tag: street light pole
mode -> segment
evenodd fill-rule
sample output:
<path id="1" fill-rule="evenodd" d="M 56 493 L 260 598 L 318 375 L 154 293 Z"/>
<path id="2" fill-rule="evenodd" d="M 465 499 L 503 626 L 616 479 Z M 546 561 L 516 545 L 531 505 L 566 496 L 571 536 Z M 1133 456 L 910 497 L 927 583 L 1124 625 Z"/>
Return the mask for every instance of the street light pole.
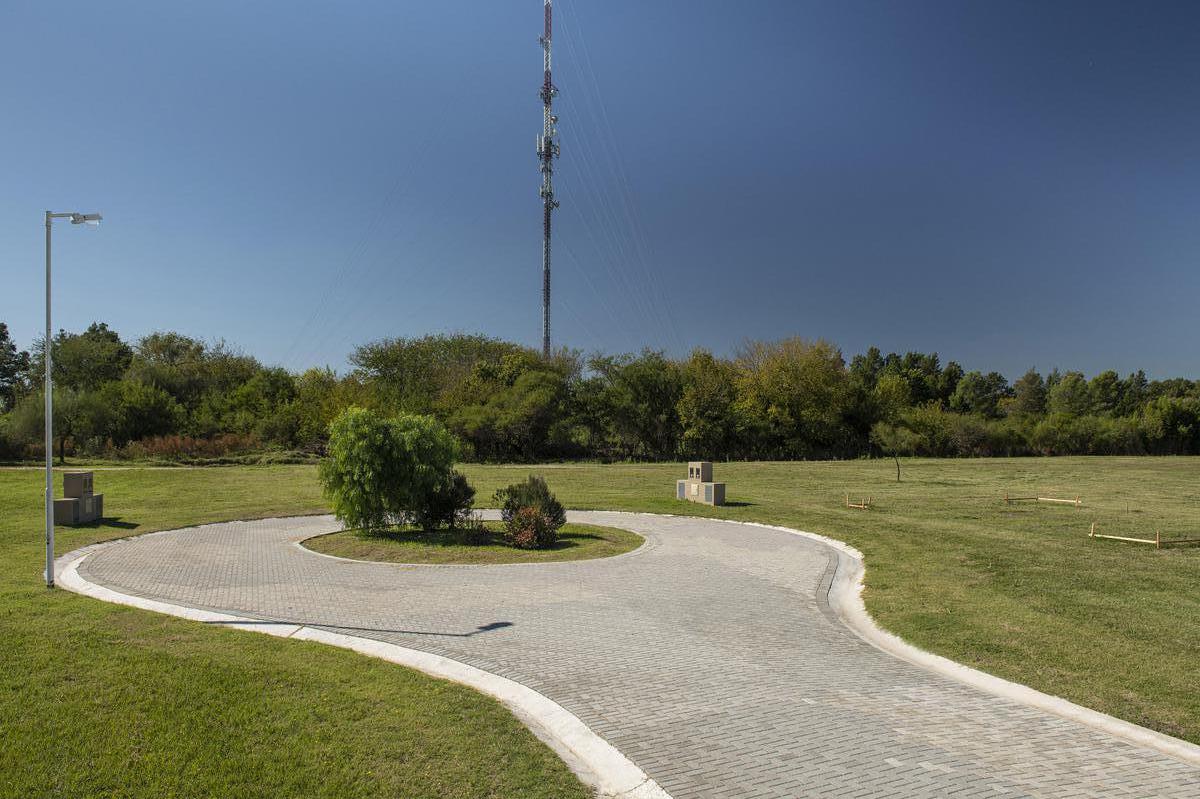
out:
<path id="1" fill-rule="evenodd" d="M 73 224 L 99 224 L 102 218 L 100 214 L 55 213 L 46 210 L 45 223 L 46 236 L 45 291 L 45 311 L 44 364 L 45 368 L 44 383 L 45 477 L 45 528 L 46 562 L 45 580 L 48 588 L 54 588 L 54 510 L 53 487 L 53 428 L 51 318 L 51 241 L 52 221 L 56 218 L 69 218 Z"/>
<path id="2" fill-rule="evenodd" d="M 53 495 L 52 399 L 51 294 L 51 232 L 53 215 L 47 210 L 45 224 L 46 246 L 45 283 L 45 331 L 43 344 L 45 373 L 44 378 L 44 427 L 45 449 L 45 482 L 46 584 L 48 588 L 54 588 L 54 518 Z"/>

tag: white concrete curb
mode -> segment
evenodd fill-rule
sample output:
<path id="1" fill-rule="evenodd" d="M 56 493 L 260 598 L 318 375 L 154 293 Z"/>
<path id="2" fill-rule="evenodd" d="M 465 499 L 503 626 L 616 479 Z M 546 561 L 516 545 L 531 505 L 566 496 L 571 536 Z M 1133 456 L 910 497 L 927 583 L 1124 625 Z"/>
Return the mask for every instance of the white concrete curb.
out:
<path id="1" fill-rule="evenodd" d="M 336 646 L 412 668 L 432 676 L 463 684 L 497 699 L 508 708 L 561 757 L 580 779 L 592 787 L 605 799 L 671 799 L 668 793 L 625 756 L 589 728 L 577 717 L 547 697 L 519 683 L 448 658 L 376 640 L 341 634 L 294 624 L 262 623 L 251 618 L 192 608 L 126 594 L 89 582 L 78 573 L 79 564 L 93 552 L 120 541 L 110 541 L 71 552 L 56 559 L 56 583 L 62 587 L 77 593 L 110 602 L 226 627 Z"/>
<path id="2" fill-rule="evenodd" d="M 190 608 L 124 594 L 88 582 L 78 575 L 78 564 L 94 550 L 121 542 L 116 540 L 70 552 L 55 561 L 59 584 L 72 591 L 108 601 L 235 628 L 326 643 L 401 664 L 438 677 L 465 684 L 501 701 L 562 757 L 578 776 L 610 799 L 670 799 L 669 795 L 640 769 L 568 711 L 545 696 L 515 682 L 448 658 L 370 639 L 338 634 L 297 625 L 252 623 L 248 618 Z M 857 549 L 832 538 L 783 526 L 708 517 L 594 509 L 599 512 L 630 516 L 655 516 L 751 526 L 800 536 L 822 544 L 836 551 L 837 563 L 828 597 L 829 606 L 852 632 L 887 654 L 988 693 L 1063 717 L 1138 745 L 1155 750 L 1188 764 L 1200 765 L 1200 746 L 1178 739 L 989 674 L 917 648 L 879 627 L 868 613 L 862 598 L 865 557 Z"/>
<path id="3" fill-rule="evenodd" d="M 890 655 L 989 693 L 1072 720 L 1143 747 L 1150 748 L 1189 764 L 1200 765 L 1200 746 L 1134 724 L 964 665 L 921 649 L 880 628 L 867 611 L 862 598 L 864 571 L 864 557 L 858 550 L 842 542 L 820 535 L 785 527 L 751 522 L 739 522 L 727 519 L 722 521 L 771 529 L 818 541 L 838 551 L 838 564 L 829 593 L 829 604 L 841 620 L 861 638 Z"/>

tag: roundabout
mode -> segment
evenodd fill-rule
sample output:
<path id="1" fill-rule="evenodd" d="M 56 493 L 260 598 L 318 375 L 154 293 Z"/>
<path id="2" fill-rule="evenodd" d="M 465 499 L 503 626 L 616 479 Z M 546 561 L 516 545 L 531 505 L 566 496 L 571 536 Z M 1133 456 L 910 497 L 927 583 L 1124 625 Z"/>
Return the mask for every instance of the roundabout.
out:
<path id="1" fill-rule="evenodd" d="M 1198 748 L 1021 688 L 919 653 L 875 630 L 857 600 L 858 555 L 848 548 L 781 528 L 698 518 L 588 511 L 569 513 L 569 522 L 620 528 L 644 537 L 645 545 L 617 557 L 522 566 L 364 563 L 328 557 L 299 547 L 300 541 L 340 529 L 331 516 L 221 523 L 158 533 L 77 550 L 58 559 L 60 582 L 74 591 L 200 621 L 342 646 L 471 685 L 500 699 L 603 795 L 628 797 L 791 796 L 1031 796 L 1134 795 L 1189 798 L 1200 792 Z"/>

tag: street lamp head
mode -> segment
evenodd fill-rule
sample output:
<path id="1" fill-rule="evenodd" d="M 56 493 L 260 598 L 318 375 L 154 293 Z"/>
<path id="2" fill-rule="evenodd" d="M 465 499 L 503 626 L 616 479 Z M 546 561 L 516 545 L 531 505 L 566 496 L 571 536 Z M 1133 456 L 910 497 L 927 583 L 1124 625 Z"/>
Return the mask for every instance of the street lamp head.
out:
<path id="1" fill-rule="evenodd" d="M 85 214 L 73 213 L 70 217 L 71 224 L 85 224 L 98 226 L 102 219 L 102 215 L 98 213 Z"/>

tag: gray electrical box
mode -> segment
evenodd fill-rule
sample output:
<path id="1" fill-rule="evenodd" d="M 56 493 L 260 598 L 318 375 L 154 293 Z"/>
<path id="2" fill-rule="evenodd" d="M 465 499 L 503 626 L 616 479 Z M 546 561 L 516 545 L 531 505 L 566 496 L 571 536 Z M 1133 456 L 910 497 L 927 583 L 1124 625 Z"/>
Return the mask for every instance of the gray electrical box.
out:
<path id="1" fill-rule="evenodd" d="M 712 462 L 689 462 L 687 479 L 677 481 L 676 492 L 676 499 L 717 506 L 723 505 L 725 501 L 725 483 L 712 482 L 713 468 Z"/>
<path id="2" fill-rule="evenodd" d="M 77 525 L 96 521 L 103 517 L 103 495 L 93 493 L 93 472 L 68 472 L 63 475 L 63 486 L 64 498 L 54 500 L 54 517 L 56 524 Z"/>

